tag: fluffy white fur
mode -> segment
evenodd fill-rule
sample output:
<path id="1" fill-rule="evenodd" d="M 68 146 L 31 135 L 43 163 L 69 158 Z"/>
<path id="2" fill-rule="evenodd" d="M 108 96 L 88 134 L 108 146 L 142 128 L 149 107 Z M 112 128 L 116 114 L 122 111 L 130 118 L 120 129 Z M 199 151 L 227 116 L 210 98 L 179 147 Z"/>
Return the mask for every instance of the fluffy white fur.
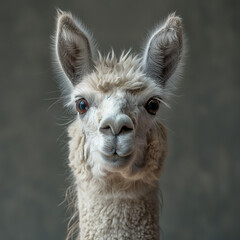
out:
<path id="1" fill-rule="evenodd" d="M 158 214 L 159 216 L 158 182 L 167 150 L 167 139 L 165 129 L 161 123 L 161 110 L 154 115 L 147 112 L 147 106 L 150 98 L 159 103 L 161 108 L 167 99 L 171 85 L 168 81 L 175 81 L 176 75 L 182 60 L 183 53 L 181 19 L 172 15 L 165 22 L 149 39 L 143 57 L 126 53 L 117 58 L 112 50 L 105 58 L 99 53 L 98 58 L 93 54 L 95 50 L 90 36 L 82 26 L 73 18 L 71 14 L 60 11 L 58 17 L 55 48 L 57 61 L 65 77 L 65 81 L 71 86 L 70 101 L 66 104 L 74 109 L 77 100 L 83 98 L 88 101 L 89 109 L 85 114 L 78 114 L 76 110 L 76 119 L 69 127 L 69 165 L 73 172 L 77 194 L 77 199 L 79 214 L 79 239 L 116 239 L 153 240 L 159 238 Z M 150 74 L 153 70 L 155 75 Z"/>

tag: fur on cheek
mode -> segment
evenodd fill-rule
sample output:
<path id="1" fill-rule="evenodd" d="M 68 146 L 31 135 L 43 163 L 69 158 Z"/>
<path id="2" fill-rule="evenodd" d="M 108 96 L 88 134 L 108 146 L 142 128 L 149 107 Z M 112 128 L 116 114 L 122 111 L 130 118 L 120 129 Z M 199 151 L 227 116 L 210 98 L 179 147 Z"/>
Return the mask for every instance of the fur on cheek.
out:
<path id="1" fill-rule="evenodd" d="M 158 180 L 163 167 L 163 163 L 167 155 L 167 135 L 165 127 L 161 124 L 158 125 L 160 131 L 156 131 L 152 130 L 149 135 L 149 141 L 147 158 L 146 163 L 146 171 L 143 173 L 145 174 L 144 179 L 147 181 L 152 180 L 150 179 Z"/>
<path id="2" fill-rule="evenodd" d="M 158 131 L 154 130 L 150 130 L 148 133 L 147 138 L 148 145 L 147 146 L 146 152 L 143 157 L 146 157 L 144 167 L 140 168 L 135 174 L 132 174 L 134 165 L 122 172 L 120 173 L 124 176 L 123 177 L 134 180 L 141 180 L 146 183 L 151 184 L 158 180 L 160 176 L 163 166 L 164 159 L 166 158 L 167 154 L 167 136 L 165 128 L 162 124 L 158 124 L 159 129 Z"/>
<path id="3" fill-rule="evenodd" d="M 76 176 L 78 176 L 78 180 L 87 180 L 92 177 L 91 171 L 89 166 L 86 161 L 88 153 L 86 149 L 86 138 L 82 128 L 81 123 L 78 122 L 80 121 L 76 121 L 70 126 L 68 130 L 68 134 L 70 138 L 69 145 L 69 165 L 73 172 L 76 178 Z"/>

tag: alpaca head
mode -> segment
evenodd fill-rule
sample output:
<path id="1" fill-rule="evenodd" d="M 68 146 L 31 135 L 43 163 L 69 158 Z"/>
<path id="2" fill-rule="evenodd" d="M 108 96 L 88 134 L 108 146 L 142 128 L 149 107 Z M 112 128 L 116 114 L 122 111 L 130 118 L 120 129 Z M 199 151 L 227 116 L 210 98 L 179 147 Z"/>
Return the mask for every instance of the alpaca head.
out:
<path id="1" fill-rule="evenodd" d="M 72 167 L 76 176 L 86 171 L 93 177 L 101 179 L 116 176 L 126 179 L 140 179 L 146 182 L 150 182 L 158 179 L 163 160 L 166 154 L 166 136 L 164 128 L 160 121 L 161 117 L 160 110 L 166 102 L 168 97 L 171 92 L 180 69 L 183 52 L 183 43 L 181 19 L 171 14 L 166 21 L 156 29 L 150 37 L 141 56 L 134 56 L 129 53 L 123 53 L 118 59 L 113 51 L 104 58 L 99 52 L 97 56 L 93 39 L 80 22 L 73 18 L 71 14 L 59 11 L 58 16 L 55 46 L 57 63 L 63 76 L 62 84 L 64 93 L 67 97 L 66 105 L 75 111 L 76 118 L 70 130 L 70 136 L 73 140 L 72 148 L 76 148 L 70 157 Z"/>

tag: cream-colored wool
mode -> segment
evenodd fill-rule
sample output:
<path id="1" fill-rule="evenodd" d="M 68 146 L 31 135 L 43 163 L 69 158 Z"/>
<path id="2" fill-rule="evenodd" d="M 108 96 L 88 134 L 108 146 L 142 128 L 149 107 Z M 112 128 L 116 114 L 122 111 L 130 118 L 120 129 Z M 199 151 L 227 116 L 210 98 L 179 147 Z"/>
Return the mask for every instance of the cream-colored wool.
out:
<path id="1" fill-rule="evenodd" d="M 66 105 L 76 112 L 76 118 L 69 128 L 69 165 L 73 173 L 76 189 L 79 220 L 79 231 L 78 239 L 85 240 L 159 240 L 159 210 L 158 183 L 163 164 L 167 151 L 167 140 L 166 131 L 161 122 L 161 108 L 165 105 L 169 95 L 174 87 L 177 75 L 180 71 L 182 60 L 183 51 L 181 19 L 173 14 L 161 25 L 155 30 L 149 39 L 143 56 L 134 55 L 129 52 L 122 54 L 118 59 L 113 51 L 105 57 L 99 53 L 97 57 L 93 40 L 82 24 L 69 13 L 58 11 L 58 17 L 55 48 L 56 52 L 56 59 L 60 71 L 63 75 L 63 85 L 67 101 Z"/>

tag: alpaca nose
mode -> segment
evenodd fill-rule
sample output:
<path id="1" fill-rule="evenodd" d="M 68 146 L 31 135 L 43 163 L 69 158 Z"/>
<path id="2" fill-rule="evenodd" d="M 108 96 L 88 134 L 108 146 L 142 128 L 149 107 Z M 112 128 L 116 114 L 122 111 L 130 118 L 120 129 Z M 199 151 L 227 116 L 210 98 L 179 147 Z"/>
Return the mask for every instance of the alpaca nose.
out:
<path id="1" fill-rule="evenodd" d="M 113 116 L 109 116 L 103 119 L 100 124 L 99 131 L 104 134 L 106 135 L 108 134 L 112 134 L 116 136 L 123 134 L 131 133 L 132 132 L 134 128 L 132 120 L 126 115 L 122 114 L 121 115 Z"/>

